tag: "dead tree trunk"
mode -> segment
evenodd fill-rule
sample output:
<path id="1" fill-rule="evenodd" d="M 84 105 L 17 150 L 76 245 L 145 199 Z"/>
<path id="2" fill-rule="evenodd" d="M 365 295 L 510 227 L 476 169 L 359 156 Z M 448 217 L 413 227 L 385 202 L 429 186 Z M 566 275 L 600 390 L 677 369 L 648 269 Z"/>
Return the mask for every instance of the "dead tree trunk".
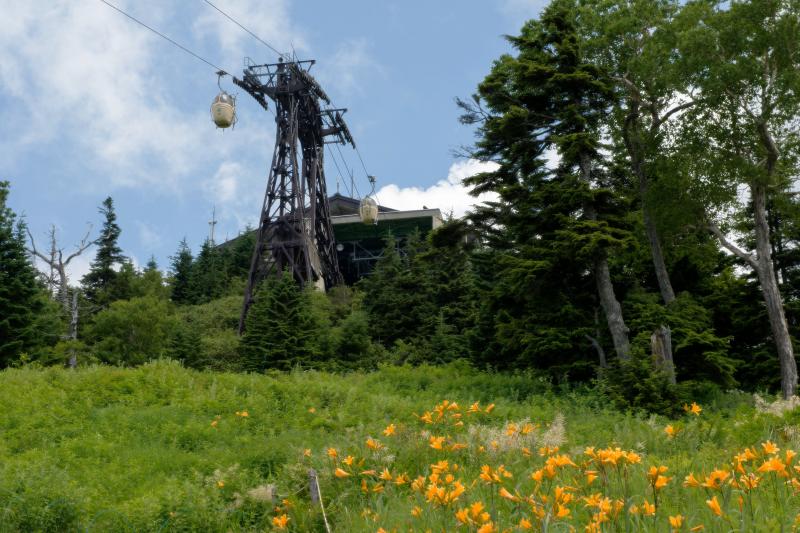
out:
<path id="1" fill-rule="evenodd" d="M 676 376 L 672 354 L 671 331 L 669 327 L 663 325 L 656 328 L 651 337 L 651 350 L 656 367 L 664 370 L 671 384 L 676 384 Z"/>
<path id="2" fill-rule="evenodd" d="M 89 241 L 89 236 L 91 232 L 91 226 L 74 252 L 64 259 L 63 249 L 58 248 L 57 243 L 55 226 L 51 226 L 49 234 L 50 240 L 50 252 L 48 257 L 37 250 L 33 236 L 28 229 L 31 245 L 30 252 L 48 265 L 50 269 L 50 276 L 49 283 L 55 296 L 61 304 L 64 314 L 69 320 L 67 332 L 61 337 L 66 340 L 77 340 L 79 312 L 78 302 L 79 298 L 79 289 L 74 289 L 70 292 L 67 268 L 71 261 L 82 253 L 92 245 L 95 241 Z M 67 366 L 73 368 L 77 366 L 77 354 L 72 349 Z"/>

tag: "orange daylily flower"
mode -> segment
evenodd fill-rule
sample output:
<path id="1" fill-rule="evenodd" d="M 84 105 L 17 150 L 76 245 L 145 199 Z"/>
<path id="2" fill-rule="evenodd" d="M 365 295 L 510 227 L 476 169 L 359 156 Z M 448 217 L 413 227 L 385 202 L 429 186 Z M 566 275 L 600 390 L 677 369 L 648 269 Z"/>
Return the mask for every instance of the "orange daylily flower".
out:
<path id="1" fill-rule="evenodd" d="M 283 514 L 272 518 L 272 525 L 278 529 L 286 529 L 288 523 L 290 519 L 286 514 Z"/>
<path id="2" fill-rule="evenodd" d="M 706 503 L 708 506 L 712 511 L 712 512 L 718 516 L 722 516 L 722 514 L 723 514 L 716 496 L 715 496 L 710 500 L 706 500 Z"/>

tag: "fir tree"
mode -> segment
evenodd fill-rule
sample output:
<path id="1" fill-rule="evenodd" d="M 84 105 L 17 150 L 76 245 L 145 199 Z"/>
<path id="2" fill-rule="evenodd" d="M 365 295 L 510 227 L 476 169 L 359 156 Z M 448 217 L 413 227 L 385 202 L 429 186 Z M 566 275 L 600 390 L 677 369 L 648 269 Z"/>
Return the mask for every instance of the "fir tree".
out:
<path id="1" fill-rule="evenodd" d="M 6 204 L 9 193 L 9 182 L 0 181 L 0 368 L 6 367 L 19 358 L 22 353 L 38 344 L 38 337 L 35 328 L 37 314 L 42 308 L 41 290 L 37 284 L 35 268 L 31 263 L 25 247 L 25 227 L 23 221 L 16 221 L 16 216 Z"/>
<path id="2" fill-rule="evenodd" d="M 576 8 L 573 0 L 556 0 L 545 9 L 540 19 L 526 22 L 519 36 L 508 38 L 519 54 L 501 56 L 481 85 L 473 103 L 460 103 L 467 112 L 461 121 L 481 124 L 475 156 L 500 162 L 499 169 L 466 179 L 475 194 L 494 191 L 500 198 L 477 209 L 473 217 L 494 249 L 488 279 L 492 279 L 489 308 L 481 310 L 481 316 L 495 321 L 494 336 L 503 349 L 497 354 L 486 353 L 486 362 L 508 365 L 533 364 L 544 366 L 563 364 L 570 355 L 586 353 L 586 335 L 593 331 L 594 300 L 602 305 L 618 356 L 627 357 L 629 350 L 627 331 L 611 279 L 609 251 L 626 246 L 631 238 L 625 219 L 628 208 L 625 198 L 615 192 L 599 151 L 600 128 L 613 96 L 605 74 L 582 57 L 580 37 L 575 26 Z M 547 150 L 557 150 L 560 160 L 557 169 L 547 165 L 544 155 Z"/>
<path id="3" fill-rule="evenodd" d="M 176 255 L 171 257 L 171 288 L 172 286 L 171 300 L 177 304 L 187 304 L 191 303 L 190 281 L 193 262 L 193 256 L 185 238 L 181 240 Z"/>
<path id="4" fill-rule="evenodd" d="M 267 369 L 289 370 L 298 363 L 309 367 L 315 364 L 319 355 L 319 348 L 316 339 L 318 333 L 311 307 L 309 289 L 301 289 L 291 275 L 285 272 L 278 277 L 265 280 L 258 292 L 254 303 L 250 308 L 246 321 L 246 328 L 240 342 L 239 351 L 243 367 L 251 371 L 261 372 Z"/>
<path id="5" fill-rule="evenodd" d="M 223 258 L 220 250 L 210 240 L 206 240 L 192 266 L 189 278 L 189 302 L 197 304 L 207 302 L 225 295 L 228 285 L 228 279 Z"/>
<path id="6" fill-rule="evenodd" d="M 101 233 L 96 242 L 98 247 L 96 255 L 89 272 L 83 277 L 82 282 L 86 298 L 96 305 L 105 306 L 115 300 L 114 296 L 110 293 L 114 282 L 117 276 L 117 272 L 114 267 L 123 263 L 126 258 L 122 255 L 122 251 L 118 244 L 118 240 L 121 233 L 121 229 L 116 222 L 116 216 L 112 198 L 107 196 L 99 210 L 105 219 Z"/>

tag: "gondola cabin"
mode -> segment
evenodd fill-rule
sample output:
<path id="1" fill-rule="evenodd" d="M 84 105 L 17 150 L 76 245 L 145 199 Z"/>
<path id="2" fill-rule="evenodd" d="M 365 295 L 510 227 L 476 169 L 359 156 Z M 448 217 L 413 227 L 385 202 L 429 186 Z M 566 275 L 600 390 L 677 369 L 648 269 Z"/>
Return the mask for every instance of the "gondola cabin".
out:
<path id="1" fill-rule="evenodd" d="M 235 98 L 222 90 L 215 98 L 211 106 L 211 113 L 212 119 L 216 126 L 224 129 L 230 127 L 235 124 L 236 120 L 235 103 Z"/>

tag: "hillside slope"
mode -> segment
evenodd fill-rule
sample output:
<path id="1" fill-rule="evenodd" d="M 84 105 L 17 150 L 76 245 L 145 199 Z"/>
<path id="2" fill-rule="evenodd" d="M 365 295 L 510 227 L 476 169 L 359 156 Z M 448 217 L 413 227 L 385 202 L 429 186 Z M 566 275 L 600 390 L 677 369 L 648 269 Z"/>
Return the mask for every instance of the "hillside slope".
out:
<path id="1" fill-rule="evenodd" d="M 297 531 L 324 531 L 322 513 L 309 505 L 308 467 L 318 470 L 323 498 L 332 531 L 454 530 L 464 517 L 473 531 L 518 530 L 558 521 L 583 527 L 598 511 L 583 499 L 600 492 L 621 503 L 609 523 L 666 529 L 668 517 L 682 512 L 687 523 L 712 525 L 727 518 L 747 529 L 792 524 L 798 505 L 778 472 L 774 486 L 786 500 L 778 513 L 773 508 L 769 476 L 754 469 L 769 458 L 759 446 L 750 464 L 768 490 L 753 493 L 751 509 L 737 510 L 737 488 L 728 484 L 717 493 L 726 513 L 721 519 L 703 502 L 713 493 L 680 486 L 690 471 L 700 476 L 721 465 L 729 471 L 732 454 L 770 439 L 783 449 L 799 445 L 795 414 L 782 417 L 757 413 L 744 396 L 727 395 L 728 404 L 674 422 L 615 412 L 590 393 L 554 393 L 548 383 L 530 376 L 488 375 L 461 366 L 383 369 L 371 374 L 334 375 L 300 371 L 282 375 L 223 374 L 188 370 L 163 360 L 133 369 L 94 367 L 73 372 L 61 369 L 11 369 L 0 374 L 0 531 L 253 531 L 284 527 Z M 659 508 L 654 518 L 642 513 L 643 499 L 654 500 L 646 472 L 649 465 L 668 465 L 667 486 L 658 488 Z M 586 446 L 618 446 L 639 456 L 639 461 L 606 463 L 583 452 Z M 488 520 L 457 512 L 478 502 L 486 509 Z M 553 457 L 570 457 L 550 478 L 547 468 Z M 547 495 L 558 487 L 572 494 L 564 502 Z M 677 431 L 673 439 L 663 431 L 667 423 Z M 449 461 L 438 477 L 436 463 Z"/>

